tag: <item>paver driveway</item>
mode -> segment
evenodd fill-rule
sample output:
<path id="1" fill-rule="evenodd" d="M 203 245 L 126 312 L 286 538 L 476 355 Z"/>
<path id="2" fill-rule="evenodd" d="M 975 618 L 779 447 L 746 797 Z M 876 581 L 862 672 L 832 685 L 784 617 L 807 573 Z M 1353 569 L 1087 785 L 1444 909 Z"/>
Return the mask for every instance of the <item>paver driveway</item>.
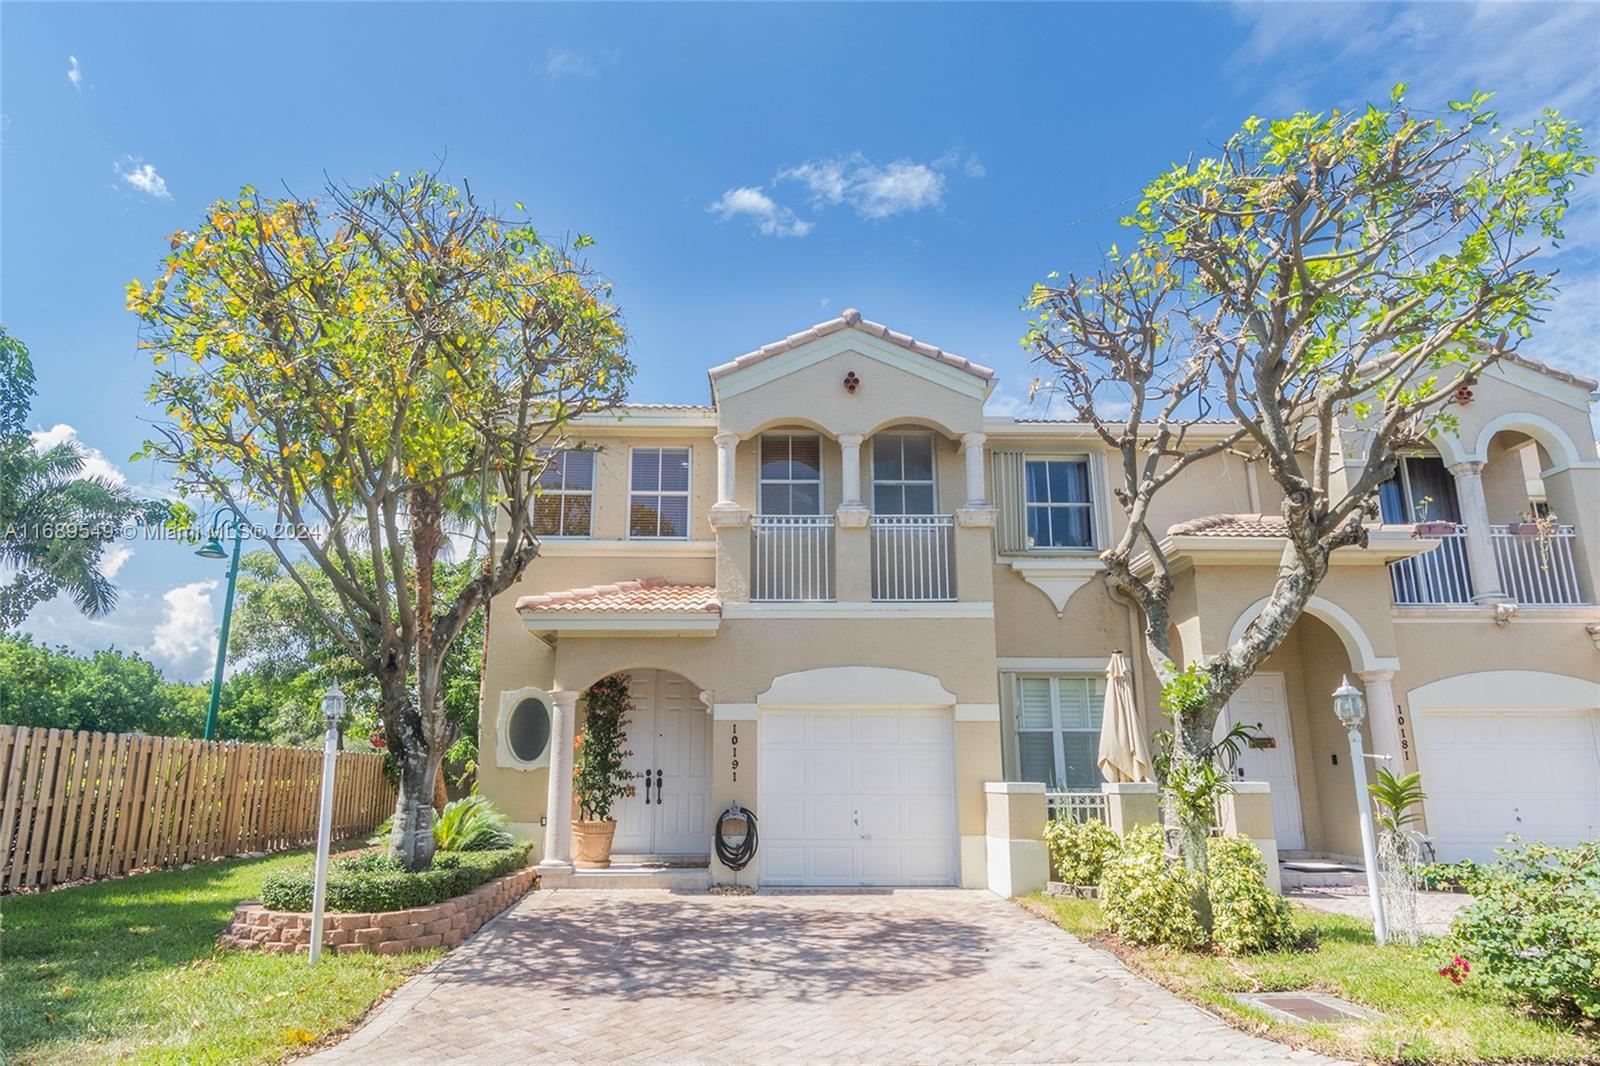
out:
<path id="1" fill-rule="evenodd" d="M 1299 1063 L 1328 1061 L 1244 1034 L 1124 969 L 1115 959 L 986 892 L 930 890 L 846 893 L 765 893 L 749 897 L 568 891 L 534 893 L 432 969 L 405 986 L 344 1043 L 312 1058 L 317 1063 L 427 1063 L 619 1062 L 818 1063 L 976 1062 Z"/>

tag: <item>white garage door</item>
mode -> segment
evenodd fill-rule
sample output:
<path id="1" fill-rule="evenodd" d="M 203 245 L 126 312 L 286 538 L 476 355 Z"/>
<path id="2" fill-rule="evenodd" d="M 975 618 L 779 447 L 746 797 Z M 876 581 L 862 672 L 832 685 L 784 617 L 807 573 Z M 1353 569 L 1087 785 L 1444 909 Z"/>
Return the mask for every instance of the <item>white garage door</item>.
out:
<path id="1" fill-rule="evenodd" d="M 1600 836 L 1600 733 L 1595 712 L 1429 710 L 1419 720 L 1419 751 L 1429 830 L 1442 861 L 1489 860 L 1508 835 L 1566 846 Z"/>
<path id="2" fill-rule="evenodd" d="M 772 886 L 944 885 L 956 883 L 957 843 L 955 819 L 952 716 L 949 710 L 763 710 L 759 724 L 760 880 Z"/>

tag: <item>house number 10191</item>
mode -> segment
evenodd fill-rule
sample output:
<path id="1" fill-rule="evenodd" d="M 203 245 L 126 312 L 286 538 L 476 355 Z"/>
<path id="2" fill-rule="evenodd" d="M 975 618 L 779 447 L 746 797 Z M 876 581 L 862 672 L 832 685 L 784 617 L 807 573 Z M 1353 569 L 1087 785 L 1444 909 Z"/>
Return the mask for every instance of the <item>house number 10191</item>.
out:
<path id="1" fill-rule="evenodd" d="M 737 783 L 737 772 L 739 764 L 738 755 L 738 749 L 739 739 L 737 731 L 737 722 L 731 725 L 732 736 L 731 734 L 732 754 L 731 763 L 732 777 L 732 781 Z"/>

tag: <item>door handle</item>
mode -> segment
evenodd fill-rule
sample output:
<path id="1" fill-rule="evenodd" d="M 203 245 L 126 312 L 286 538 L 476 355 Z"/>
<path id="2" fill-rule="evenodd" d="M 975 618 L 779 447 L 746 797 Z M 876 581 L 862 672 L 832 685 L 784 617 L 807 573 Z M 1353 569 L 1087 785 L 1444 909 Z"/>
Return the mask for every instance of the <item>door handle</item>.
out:
<path id="1" fill-rule="evenodd" d="M 656 802 L 659 806 L 662 801 L 662 791 L 663 771 L 658 767 L 655 772 L 656 774 Z"/>
<path id="2" fill-rule="evenodd" d="M 650 779 L 651 771 L 648 767 L 643 773 L 644 781 L 644 801 L 645 805 L 651 804 L 650 793 Z"/>

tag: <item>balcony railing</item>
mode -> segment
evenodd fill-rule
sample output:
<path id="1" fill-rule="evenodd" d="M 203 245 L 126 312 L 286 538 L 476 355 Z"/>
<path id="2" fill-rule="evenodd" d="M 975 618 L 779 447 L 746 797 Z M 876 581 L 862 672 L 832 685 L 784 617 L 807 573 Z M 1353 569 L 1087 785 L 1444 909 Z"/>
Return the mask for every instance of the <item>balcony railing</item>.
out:
<path id="1" fill-rule="evenodd" d="M 1438 547 L 1422 554 L 1391 564 L 1390 570 L 1395 603 L 1399 605 L 1433 605 L 1470 604 L 1474 600 L 1467 555 L 1466 526 L 1457 526 L 1453 532 L 1438 535 L 1440 542 Z"/>
<path id="2" fill-rule="evenodd" d="M 1107 817 L 1107 806 L 1105 796 L 1099 791 L 1086 791 L 1070 790 L 1054 791 L 1046 789 L 1047 818 L 1052 821 L 1083 822 L 1093 820 L 1105 821 Z"/>
<path id="3" fill-rule="evenodd" d="M 834 517 L 830 515 L 757 515 L 752 518 L 753 565 L 751 599 L 757 601 L 826 601 L 834 599 L 833 564 Z"/>
<path id="4" fill-rule="evenodd" d="M 955 599 L 953 564 L 954 515 L 874 515 L 871 520 L 872 599 L 879 601 L 946 601 Z"/>
<path id="5" fill-rule="evenodd" d="M 1512 532 L 1508 526 L 1490 526 L 1491 540 L 1502 589 L 1509 600 L 1528 605 L 1578 605 L 1584 603 L 1573 549 L 1575 528 L 1567 524 L 1545 532 Z"/>
<path id="6" fill-rule="evenodd" d="M 1514 532 L 1507 525 L 1491 525 L 1489 537 L 1501 589 L 1507 600 L 1529 606 L 1582 605 L 1584 601 L 1574 554 L 1575 532 L 1573 526 L 1559 526 L 1547 532 Z M 1474 596 L 1467 551 L 1467 526 L 1457 526 L 1453 532 L 1438 534 L 1439 546 L 1428 552 L 1390 565 L 1394 602 L 1398 605 L 1447 605 L 1472 604 Z"/>

